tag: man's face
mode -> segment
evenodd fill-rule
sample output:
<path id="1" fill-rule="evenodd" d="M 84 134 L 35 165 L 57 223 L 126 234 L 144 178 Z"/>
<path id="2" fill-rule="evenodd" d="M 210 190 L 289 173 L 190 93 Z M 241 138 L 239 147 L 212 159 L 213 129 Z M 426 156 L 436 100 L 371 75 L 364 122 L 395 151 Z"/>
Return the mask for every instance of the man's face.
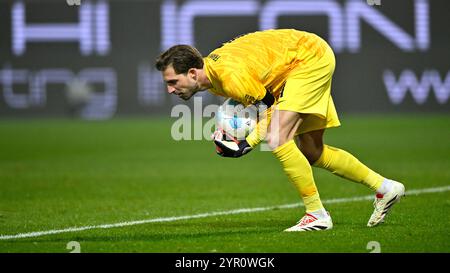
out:
<path id="1" fill-rule="evenodd" d="M 195 69 L 191 69 L 185 74 L 176 74 L 174 69 L 170 64 L 162 73 L 164 82 L 166 83 L 168 93 L 178 95 L 181 99 L 187 100 L 193 96 L 198 90 L 199 92 L 199 87 L 197 81 L 197 73 Z"/>

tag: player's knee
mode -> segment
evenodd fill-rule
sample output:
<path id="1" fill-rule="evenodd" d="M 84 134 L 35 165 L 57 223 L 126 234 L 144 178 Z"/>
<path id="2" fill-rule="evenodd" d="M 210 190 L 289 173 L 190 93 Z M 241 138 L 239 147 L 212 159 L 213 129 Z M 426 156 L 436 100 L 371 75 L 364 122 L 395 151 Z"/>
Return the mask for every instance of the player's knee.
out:
<path id="1" fill-rule="evenodd" d="M 276 137 L 271 134 L 270 133 L 267 137 L 267 143 L 270 149 L 271 150 L 273 151 L 274 150 L 278 147 L 280 146 L 276 138 Z"/>
<path id="2" fill-rule="evenodd" d="M 310 164 L 312 164 L 317 161 L 320 157 L 322 153 L 323 149 L 323 144 L 321 145 L 302 146 L 300 146 L 300 149 L 304 156 L 306 157 Z"/>
<path id="3" fill-rule="evenodd" d="M 269 146 L 269 147 L 272 151 L 279 147 L 280 146 L 288 142 L 290 140 L 288 138 L 277 133 L 269 133 L 267 136 L 267 142 Z"/>
<path id="4" fill-rule="evenodd" d="M 318 130 L 303 134 L 298 136 L 297 141 L 298 147 L 303 154 L 307 159 L 311 165 L 317 161 L 321 156 L 324 148 L 323 141 L 323 130 Z"/>

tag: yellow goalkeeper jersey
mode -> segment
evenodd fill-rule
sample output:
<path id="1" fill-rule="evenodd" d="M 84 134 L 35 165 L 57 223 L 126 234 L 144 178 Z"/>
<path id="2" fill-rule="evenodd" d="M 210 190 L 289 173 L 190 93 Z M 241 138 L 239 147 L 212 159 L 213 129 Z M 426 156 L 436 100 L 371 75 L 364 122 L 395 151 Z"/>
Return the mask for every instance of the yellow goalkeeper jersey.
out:
<path id="1" fill-rule="evenodd" d="M 265 96 L 266 90 L 278 98 L 290 72 L 301 65 L 306 65 L 313 59 L 321 59 L 328 45 L 321 38 L 312 33 L 290 29 L 274 30 L 260 31 L 244 35 L 224 44 L 219 48 L 211 52 L 204 60 L 206 74 L 214 87 L 208 90 L 216 95 L 232 98 L 246 105 L 252 104 L 260 100 Z"/>

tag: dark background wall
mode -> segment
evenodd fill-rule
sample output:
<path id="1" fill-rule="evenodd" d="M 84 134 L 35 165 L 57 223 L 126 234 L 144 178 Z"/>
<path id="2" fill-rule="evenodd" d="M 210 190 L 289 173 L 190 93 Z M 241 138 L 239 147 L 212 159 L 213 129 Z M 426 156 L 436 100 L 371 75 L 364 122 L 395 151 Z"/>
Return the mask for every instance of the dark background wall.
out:
<path id="1" fill-rule="evenodd" d="M 0 117 L 37 117 L 77 115 L 90 119 L 103 119 L 125 115 L 168 114 L 173 106 L 184 102 L 165 93 L 159 72 L 154 70 L 153 61 L 162 50 L 175 43 L 193 43 L 205 55 L 216 47 L 238 35 L 270 27 L 299 29 L 317 33 L 329 41 L 336 53 L 337 63 L 332 92 L 339 112 L 380 112 L 384 113 L 405 112 L 449 112 L 450 74 L 450 20 L 448 13 L 450 2 L 445 0 L 382 0 L 380 5 L 370 5 L 364 0 L 328 1 L 269 1 L 257 0 L 235 1 L 207 1 L 81 0 L 81 5 L 70 5 L 64 0 L 26 1 L 0 0 Z M 218 104 L 221 100 L 205 93 L 202 104 Z"/>

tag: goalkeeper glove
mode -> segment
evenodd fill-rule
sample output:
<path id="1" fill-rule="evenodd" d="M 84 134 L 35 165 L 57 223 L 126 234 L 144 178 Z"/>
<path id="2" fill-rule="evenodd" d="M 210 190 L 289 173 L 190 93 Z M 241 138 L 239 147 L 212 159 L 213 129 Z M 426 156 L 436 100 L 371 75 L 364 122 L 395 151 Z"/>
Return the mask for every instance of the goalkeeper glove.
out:
<path id="1" fill-rule="evenodd" d="M 217 130 L 213 133 L 212 137 L 216 145 L 216 150 L 217 154 L 223 157 L 231 157 L 235 158 L 240 157 L 246 154 L 252 150 L 252 147 L 248 144 L 246 140 L 239 141 L 232 137 L 228 135 L 222 130 Z"/>

